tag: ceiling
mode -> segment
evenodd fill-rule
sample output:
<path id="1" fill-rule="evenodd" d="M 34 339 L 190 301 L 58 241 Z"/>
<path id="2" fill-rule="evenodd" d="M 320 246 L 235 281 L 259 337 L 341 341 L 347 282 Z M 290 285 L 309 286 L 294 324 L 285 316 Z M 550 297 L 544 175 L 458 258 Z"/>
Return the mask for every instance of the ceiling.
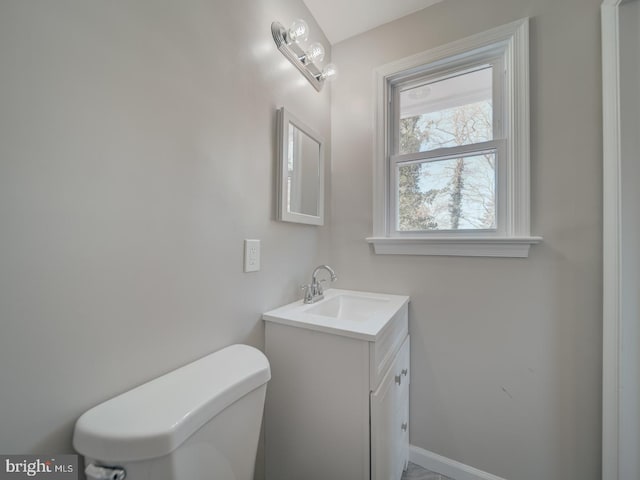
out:
<path id="1" fill-rule="evenodd" d="M 443 0 L 303 0 L 329 40 L 333 44 L 404 16 L 439 2 Z"/>

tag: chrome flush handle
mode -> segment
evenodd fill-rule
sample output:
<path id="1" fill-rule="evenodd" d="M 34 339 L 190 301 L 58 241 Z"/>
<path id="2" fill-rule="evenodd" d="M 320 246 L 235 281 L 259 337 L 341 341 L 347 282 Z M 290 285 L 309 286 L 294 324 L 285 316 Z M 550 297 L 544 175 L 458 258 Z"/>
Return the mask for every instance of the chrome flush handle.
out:
<path id="1" fill-rule="evenodd" d="M 126 472 L 123 468 L 115 467 L 97 466 L 93 464 L 89 464 L 85 469 L 85 473 L 88 480 L 124 480 L 126 477 Z"/>

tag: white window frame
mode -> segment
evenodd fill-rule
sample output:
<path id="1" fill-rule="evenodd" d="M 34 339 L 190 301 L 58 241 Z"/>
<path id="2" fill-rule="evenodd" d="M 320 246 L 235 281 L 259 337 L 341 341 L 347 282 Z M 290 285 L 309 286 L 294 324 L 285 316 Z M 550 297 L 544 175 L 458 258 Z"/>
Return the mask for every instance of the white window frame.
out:
<path id="1" fill-rule="evenodd" d="M 543 238 L 530 236 L 529 163 L 529 75 L 528 18 L 520 20 L 383 66 L 375 70 L 375 84 L 376 124 L 374 145 L 373 236 L 366 239 L 378 254 L 443 255 L 515 257 L 527 257 L 530 245 L 541 242 Z M 393 155 L 393 123 L 396 116 L 392 110 L 398 102 L 392 102 L 393 95 L 397 95 L 397 85 L 407 83 L 417 76 L 424 78 L 452 70 L 462 70 L 483 64 L 494 64 L 494 98 L 498 101 L 494 108 L 494 141 L 485 142 L 487 148 L 496 150 L 497 173 L 496 184 L 497 226 L 496 230 L 453 230 L 410 232 L 397 231 L 395 225 L 396 192 L 395 163 L 398 156 Z M 457 154 L 478 150 L 478 144 L 447 149 L 448 153 Z M 420 153 L 415 158 L 422 158 L 426 154 Z"/>

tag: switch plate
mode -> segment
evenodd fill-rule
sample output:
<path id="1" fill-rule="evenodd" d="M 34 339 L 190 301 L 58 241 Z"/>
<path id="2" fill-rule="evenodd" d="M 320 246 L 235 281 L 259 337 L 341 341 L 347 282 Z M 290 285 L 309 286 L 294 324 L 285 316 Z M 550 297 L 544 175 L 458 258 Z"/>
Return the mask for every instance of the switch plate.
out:
<path id="1" fill-rule="evenodd" d="M 260 270 L 260 239 L 245 239 L 244 244 L 244 272 L 254 272 Z"/>

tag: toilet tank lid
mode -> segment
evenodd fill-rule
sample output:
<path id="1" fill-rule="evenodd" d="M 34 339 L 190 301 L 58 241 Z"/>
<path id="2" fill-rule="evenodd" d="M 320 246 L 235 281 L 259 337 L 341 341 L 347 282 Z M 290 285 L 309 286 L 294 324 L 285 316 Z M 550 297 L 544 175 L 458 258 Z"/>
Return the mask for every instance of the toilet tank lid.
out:
<path id="1" fill-rule="evenodd" d="M 230 346 L 211 354 L 111 399 L 85 412 L 76 422 L 73 440 L 74 447 L 80 454 L 105 462 L 120 462 L 141 460 L 163 456 L 173 451 L 197 430 L 225 408 L 246 394 L 268 382 L 270 378 L 270 365 L 264 354 L 253 347 L 238 344 Z"/>

